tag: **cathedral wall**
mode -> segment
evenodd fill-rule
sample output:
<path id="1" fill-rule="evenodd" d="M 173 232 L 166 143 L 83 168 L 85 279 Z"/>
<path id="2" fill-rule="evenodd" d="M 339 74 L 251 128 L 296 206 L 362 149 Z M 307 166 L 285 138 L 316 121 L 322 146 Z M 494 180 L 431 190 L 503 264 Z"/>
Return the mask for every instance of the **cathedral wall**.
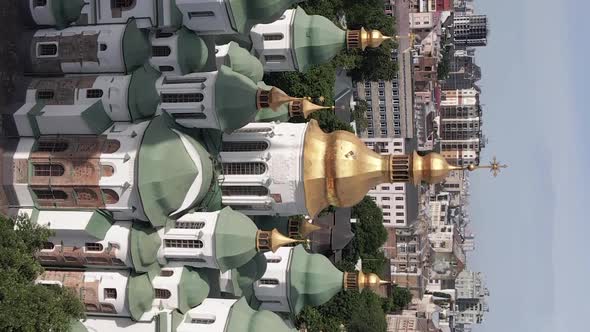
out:
<path id="1" fill-rule="evenodd" d="M 292 49 L 293 39 L 293 35 L 292 27 L 295 16 L 295 10 L 291 9 L 286 11 L 280 19 L 274 22 L 267 24 L 258 24 L 253 27 L 250 33 L 253 45 L 253 52 L 259 59 L 263 65 L 265 72 L 286 71 L 297 71 L 297 66 L 295 56 Z"/>
<path id="2" fill-rule="evenodd" d="M 269 252 L 263 253 L 267 259 L 267 268 L 262 278 L 254 283 L 254 290 L 256 298 L 262 302 L 260 309 L 282 312 L 289 312 L 288 295 L 288 282 L 287 277 L 292 249 L 292 247 L 285 247 L 277 250 L 276 253 Z"/>
<path id="3" fill-rule="evenodd" d="M 176 332 L 193 332 L 197 331 L 202 332 L 214 332 L 225 331 L 232 307 L 236 302 L 236 300 L 216 299 L 206 298 L 202 304 L 189 310 L 176 330 Z"/>
<path id="4" fill-rule="evenodd" d="M 229 15 L 230 9 L 225 0 L 176 0 L 176 4 L 183 15 L 183 21 L 185 26 L 200 35 L 234 34 L 235 32 L 232 28 L 232 23 Z"/>

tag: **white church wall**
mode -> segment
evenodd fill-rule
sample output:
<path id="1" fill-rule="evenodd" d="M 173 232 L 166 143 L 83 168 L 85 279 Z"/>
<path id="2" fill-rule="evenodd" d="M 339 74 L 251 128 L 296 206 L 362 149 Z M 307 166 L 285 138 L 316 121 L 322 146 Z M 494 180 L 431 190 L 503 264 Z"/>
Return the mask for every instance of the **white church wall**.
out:
<path id="1" fill-rule="evenodd" d="M 214 332 L 225 331 L 232 306 L 237 302 L 236 300 L 216 299 L 211 299 L 209 298 L 204 300 L 201 305 L 188 311 L 183 320 L 176 329 L 177 332 L 193 332 L 197 331 L 202 332 Z"/>
<path id="2" fill-rule="evenodd" d="M 295 10 L 291 9 L 286 11 L 279 20 L 268 24 L 259 24 L 254 26 L 251 31 L 250 35 L 253 45 L 253 54 L 259 55 L 259 59 L 263 65 L 266 72 L 287 71 L 293 71 L 297 70 L 296 60 L 292 48 L 293 41 L 292 30 L 292 26 L 295 16 Z"/>
<path id="3" fill-rule="evenodd" d="M 229 10 L 230 10 L 225 0 L 176 0 L 176 4 L 183 15 L 183 21 L 185 26 L 200 35 L 234 34 L 235 32 L 232 28 L 232 22 L 230 21 Z"/>
<path id="4" fill-rule="evenodd" d="M 264 254 L 267 259 L 267 268 L 262 278 L 254 283 L 254 290 L 256 298 L 262 302 L 260 308 L 261 309 L 279 312 L 290 312 L 287 298 L 288 294 L 287 286 L 288 288 L 287 275 L 292 251 L 292 247 L 279 248 L 276 253 L 268 252 Z"/>

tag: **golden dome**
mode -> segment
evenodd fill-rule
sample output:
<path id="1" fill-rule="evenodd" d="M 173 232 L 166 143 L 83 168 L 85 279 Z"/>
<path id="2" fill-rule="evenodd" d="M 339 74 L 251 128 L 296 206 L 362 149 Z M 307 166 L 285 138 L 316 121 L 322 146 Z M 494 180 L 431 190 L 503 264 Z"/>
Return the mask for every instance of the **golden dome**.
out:
<path id="1" fill-rule="evenodd" d="M 430 183 L 439 182 L 445 178 L 450 171 L 462 168 L 450 166 L 443 157 L 435 153 L 422 157 L 415 153 L 411 155 L 380 155 L 366 147 L 364 143 L 354 134 L 346 131 L 337 131 L 327 134 L 322 131 L 315 120 L 311 120 L 305 135 L 303 157 L 303 168 L 305 203 L 309 216 L 314 217 L 325 208 L 331 205 L 339 207 L 349 207 L 353 206 L 362 200 L 369 190 L 379 184 L 398 182 L 411 182 L 418 184 L 422 181 Z"/>
<path id="2" fill-rule="evenodd" d="M 359 30 L 351 30 L 347 31 L 347 45 L 349 49 L 358 48 L 364 50 L 368 47 L 375 48 L 380 47 L 383 42 L 390 39 L 392 37 L 384 35 L 378 30 L 368 30 L 368 31 L 363 28 Z"/>
<path id="3" fill-rule="evenodd" d="M 256 235 L 256 245 L 257 251 L 269 251 L 276 252 L 279 248 L 290 244 L 297 243 L 303 243 L 307 241 L 303 240 L 297 240 L 287 237 L 282 234 L 275 228 L 271 231 L 263 231 L 259 230 Z"/>
<path id="4" fill-rule="evenodd" d="M 353 272 L 345 272 L 343 282 L 345 290 L 354 290 L 361 291 L 366 288 L 371 289 L 375 289 L 382 285 L 386 284 L 390 284 L 390 282 L 381 280 L 377 274 L 371 273 L 364 273 L 361 271 L 357 271 Z"/>
<path id="5" fill-rule="evenodd" d="M 305 238 L 310 234 L 316 231 L 323 229 L 322 227 L 306 220 L 302 220 L 300 221 L 299 230 L 299 235 L 303 238 Z"/>
<path id="6" fill-rule="evenodd" d="M 449 165 L 446 159 L 438 153 L 430 153 L 423 157 L 414 152 L 412 160 L 412 173 L 413 183 L 416 185 L 423 181 L 431 184 L 443 181 L 451 171 L 464 169 L 460 167 Z"/>
<path id="7" fill-rule="evenodd" d="M 279 88 L 273 87 L 269 90 L 259 89 L 256 96 L 257 109 L 259 110 L 263 108 L 270 108 L 274 111 L 277 111 L 278 108 L 285 103 L 296 100 L 299 98 L 291 97 Z"/>
<path id="8" fill-rule="evenodd" d="M 306 98 L 302 98 L 289 102 L 289 113 L 291 117 L 297 116 L 301 116 L 305 118 L 308 118 L 310 114 L 316 111 L 326 109 L 335 109 L 331 106 L 322 106 L 314 104 Z"/>

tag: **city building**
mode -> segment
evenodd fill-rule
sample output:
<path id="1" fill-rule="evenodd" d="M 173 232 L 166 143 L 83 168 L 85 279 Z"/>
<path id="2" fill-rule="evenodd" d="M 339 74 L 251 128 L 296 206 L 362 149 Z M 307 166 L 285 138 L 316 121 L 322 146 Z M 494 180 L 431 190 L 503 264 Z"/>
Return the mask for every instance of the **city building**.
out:
<path id="1" fill-rule="evenodd" d="M 385 252 L 394 255 L 389 257 L 390 265 L 391 281 L 400 287 L 409 289 L 415 297 L 420 298 L 424 295 L 429 278 L 430 270 L 429 268 L 432 251 L 428 238 L 425 232 L 419 232 L 411 228 L 395 228 L 395 237 L 390 236 L 386 244 L 388 247 Z M 393 235 L 392 231 L 388 230 L 389 234 Z M 388 249 L 395 246 L 395 250 Z"/>
<path id="2" fill-rule="evenodd" d="M 453 19 L 453 39 L 456 47 L 478 47 L 487 45 L 488 28 L 487 15 L 455 15 Z"/>
<path id="3" fill-rule="evenodd" d="M 459 274 L 455 282 L 455 286 L 457 293 L 457 297 L 454 310 L 455 323 L 465 325 L 481 324 L 483 321 L 485 313 L 489 311 L 489 308 L 486 299 L 490 294 L 484 282 L 482 273 L 479 273 L 465 270 Z"/>
<path id="4" fill-rule="evenodd" d="M 408 120 L 400 107 L 400 93 L 399 84 L 397 80 L 391 81 L 367 82 L 357 82 L 356 95 L 358 99 L 366 101 L 369 106 L 366 115 L 368 122 L 368 126 L 366 130 L 358 134 L 362 138 L 387 138 L 394 137 L 399 138 L 412 137 L 408 130 L 408 128 L 405 124 Z"/>

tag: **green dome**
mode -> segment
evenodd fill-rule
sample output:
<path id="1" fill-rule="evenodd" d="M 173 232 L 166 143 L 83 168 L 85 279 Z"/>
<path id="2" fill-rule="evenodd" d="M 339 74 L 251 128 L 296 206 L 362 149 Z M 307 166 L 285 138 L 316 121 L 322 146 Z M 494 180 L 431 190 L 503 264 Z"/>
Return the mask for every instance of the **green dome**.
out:
<path id="1" fill-rule="evenodd" d="M 261 230 L 267 231 L 271 231 L 276 228 L 280 232 L 283 234 L 289 234 L 288 225 L 289 221 L 289 217 L 278 216 L 264 215 L 258 216 L 252 216 L 253 220 L 257 227 Z"/>
<path id="2" fill-rule="evenodd" d="M 219 269 L 224 272 L 230 269 L 242 266 L 252 259 L 257 254 L 256 243 L 257 228 L 250 218 L 240 212 L 234 211 L 228 206 L 219 212 L 214 234 L 215 254 Z"/>
<path id="3" fill-rule="evenodd" d="M 148 274 L 138 274 L 132 273 L 129 277 L 127 285 L 127 294 L 128 308 L 132 319 L 136 321 L 147 311 L 151 310 L 153 301 L 155 297 L 154 290 L 149 278 Z"/>
<path id="4" fill-rule="evenodd" d="M 293 27 L 293 46 L 295 53 L 299 71 L 305 71 L 312 65 L 327 63 L 341 51 L 346 47 L 346 32 L 338 27 L 331 21 L 323 16 L 315 15 L 307 15 L 303 9 L 298 7 L 295 13 L 295 17 Z"/>
<path id="5" fill-rule="evenodd" d="M 164 114 L 153 119 L 146 130 L 138 154 L 137 179 L 140 197 L 144 212 L 153 226 L 164 226 L 169 215 L 182 207 L 185 197 L 191 188 L 199 172 L 202 177 L 202 182 L 196 196 L 192 200 L 189 207 L 178 212 L 184 212 L 189 210 L 200 202 L 207 193 L 213 178 L 213 165 L 206 150 L 192 137 L 181 132 L 175 124 Z M 197 152 L 194 158 L 199 158 L 201 165 L 201 169 L 197 169 L 197 165 L 182 142 L 181 137 Z"/>
<path id="6" fill-rule="evenodd" d="M 215 102 L 219 125 L 219 129 L 227 133 L 230 133 L 253 121 L 258 111 L 256 108 L 256 95 L 259 87 L 251 80 L 247 77 L 234 71 L 223 64 L 219 69 L 215 87 Z"/>
<path id="7" fill-rule="evenodd" d="M 263 65 L 257 58 L 253 56 L 245 49 L 241 47 L 235 42 L 231 41 L 229 45 L 228 55 L 224 64 L 229 67 L 234 71 L 239 73 L 251 79 L 255 83 L 256 83 L 262 80 L 264 73 Z"/>
<path id="8" fill-rule="evenodd" d="M 256 311 L 250 308 L 245 298 L 242 298 L 234 304 L 230 310 L 229 319 L 227 326 L 224 332 L 258 332 L 262 331 L 283 332 L 294 332 L 298 330 L 289 328 L 278 315 L 270 311 L 264 310 L 260 311 Z"/>
<path id="9" fill-rule="evenodd" d="M 204 41 L 193 32 L 183 27 L 177 33 L 178 37 L 177 42 L 178 51 L 177 58 L 180 68 L 181 73 L 184 75 L 195 72 L 198 72 L 205 67 L 208 59 L 208 54 L 209 52 L 207 46 Z"/>
<path id="10" fill-rule="evenodd" d="M 307 305 L 314 306 L 318 306 L 325 303 L 343 289 L 343 273 L 334 267 L 332 263 L 325 256 L 318 254 L 310 254 L 299 244 L 292 252 L 290 268 L 288 272 L 289 288 L 289 292 L 288 299 L 292 314 L 297 314 Z"/>
<path id="11" fill-rule="evenodd" d="M 140 272 L 148 272 L 160 269 L 159 268 L 159 264 L 157 260 L 157 254 L 161 244 L 161 239 L 156 230 L 138 221 L 133 222 L 130 234 L 130 251 L 132 264 L 135 271 Z"/>
<path id="12" fill-rule="evenodd" d="M 232 14 L 232 25 L 236 31 L 243 34 L 247 34 L 254 25 L 271 23 L 279 19 L 287 9 L 289 9 L 293 4 L 303 1 L 301 0 L 229 0 L 230 13 Z"/>
<path id="13" fill-rule="evenodd" d="M 233 294 L 234 296 L 243 297 L 247 300 L 251 307 L 256 308 L 260 305 L 254 293 L 254 283 L 260 279 L 265 273 L 267 265 L 267 261 L 265 255 L 262 253 L 257 253 L 249 262 L 239 267 L 232 270 L 231 274 L 232 278 Z"/>
<path id="14" fill-rule="evenodd" d="M 200 273 L 195 269 L 185 266 L 182 271 L 181 278 L 178 287 L 178 309 L 181 313 L 185 313 L 189 310 L 201 304 L 204 299 L 207 298 L 209 291 L 208 279 L 206 275 Z"/>
<path id="15" fill-rule="evenodd" d="M 51 6 L 52 4 L 52 12 L 54 16 L 56 23 L 56 28 L 61 29 L 65 28 L 71 23 L 77 21 L 85 4 L 85 0 L 53 0 Z"/>
<path id="16" fill-rule="evenodd" d="M 132 73 L 128 91 L 128 107 L 132 121 L 136 121 L 138 120 L 152 117 L 155 113 L 160 102 L 160 96 L 156 88 L 156 82 L 161 74 L 152 67 L 148 65 L 144 65 Z"/>
<path id="17" fill-rule="evenodd" d="M 127 74 L 143 66 L 149 60 L 151 46 L 147 34 L 147 32 L 138 28 L 135 19 L 132 19 L 127 23 L 123 37 L 123 42 L 122 46 L 123 50 L 123 57 Z"/>
<path id="18" fill-rule="evenodd" d="M 285 103 L 280 106 L 275 112 L 270 108 L 263 108 L 257 112 L 255 118 L 254 122 L 271 122 L 273 121 L 288 122 L 290 118 L 289 113 L 289 103 Z M 272 86 L 267 85 L 263 81 L 259 81 L 257 84 L 259 88 L 261 88 L 267 91 L 271 90 Z"/>

